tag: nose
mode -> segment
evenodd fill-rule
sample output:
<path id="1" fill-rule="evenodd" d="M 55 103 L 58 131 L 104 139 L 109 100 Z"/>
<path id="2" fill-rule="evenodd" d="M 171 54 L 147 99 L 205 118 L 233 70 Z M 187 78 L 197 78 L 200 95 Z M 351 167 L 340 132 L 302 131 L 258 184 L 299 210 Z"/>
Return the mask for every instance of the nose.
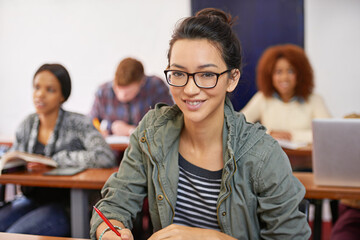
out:
<path id="1" fill-rule="evenodd" d="M 41 88 L 34 90 L 34 95 L 37 97 L 43 97 L 45 93 L 45 91 Z"/>
<path id="2" fill-rule="evenodd" d="M 189 95 L 194 95 L 199 93 L 200 92 L 200 88 L 195 84 L 194 76 L 189 76 L 188 82 L 187 83 L 184 87 L 184 92 Z"/>

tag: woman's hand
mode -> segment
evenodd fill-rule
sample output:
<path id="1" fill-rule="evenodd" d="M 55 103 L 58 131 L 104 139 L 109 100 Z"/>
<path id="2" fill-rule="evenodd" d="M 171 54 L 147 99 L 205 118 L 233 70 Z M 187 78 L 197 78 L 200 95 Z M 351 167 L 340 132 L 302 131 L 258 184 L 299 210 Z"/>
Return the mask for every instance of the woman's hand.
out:
<path id="1" fill-rule="evenodd" d="M 133 236 L 130 230 L 128 229 L 117 230 L 121 235 L 121 237 L 120 237 L 117 235 L 111 230 L 106 231 L 102 237 L 102 240 L 134 240 Z"/>
<path id="2" fill-rule="evenodd" d="M 28 162 L 26 167 L 28 167 L 26 168 L 30 171 L 38 171 L 43 170 L 51 168 L 50 167 L 44 164 L 40 163 L 32 162 Z"/>
<path id="3" fill-rule="evenodd" d="M 130 136 L 134 130 L 135 128 L 135 126 L 130 125 L 123 121 L 117 120 L 118 121 L 114 121 L 111 126 L 111 130 L 114 135 L 125 136 Z"/>
<path id="4" fill-rule="evenodd" d="M 116 233 L 109 229 L 103 234 L 102 239 L 103 240 L 134 240 L 133 236 L 130 230 L 124 227 L 124 225 L 120 222 L 116 220 L 111 219 L 110 221 L 114 226 L 118 226 L 122 228 L 123 229 L 117 231 L 121 234 L 121 237 L 119 237 Z M 101 237 L 100 236 L 108 226 L 104 223 L 106 222 L 102 222 L 98 227 L 96 231 L 96 239 L 98 239 Z"/>
<path id="5" fill-rule="evenodd" d="M 159 240 L 163 239 L 174 240 L 178 240 L 201 239 L 199 240 L 208 239 L 225 239 L 223 240 L 230 239 L 232 240 L 236 238 L 234 238 L 218 231 L 214 230 L 197 228 L 178 225 L 176 224 L 172 224 L 163 229 L 160 230 L 153 234 L 149 239 L 150 240 Z"/>
<path id="6" fill-rule="evenodd" d="M 270 134 L 273 138 L 278 139 L 286 140 L 291 141 L 292 137 L 291 133 L 290 132 L 282 131 L 271 131 Z"/>

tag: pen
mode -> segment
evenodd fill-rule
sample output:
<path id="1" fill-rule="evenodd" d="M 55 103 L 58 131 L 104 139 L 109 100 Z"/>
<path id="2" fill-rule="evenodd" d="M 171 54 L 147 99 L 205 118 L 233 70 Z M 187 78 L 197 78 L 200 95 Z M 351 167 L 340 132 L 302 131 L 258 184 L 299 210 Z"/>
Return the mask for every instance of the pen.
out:
<path id="1" fill-rule="evenodd" d="M 112 224 L 103 214 L 101 211 L 94 206 L 93 207 L 95 210 L 104 221 L 110 228 L 113 232 L 114 232 L 119 236 L 121 237 L 121 235 Z"/>

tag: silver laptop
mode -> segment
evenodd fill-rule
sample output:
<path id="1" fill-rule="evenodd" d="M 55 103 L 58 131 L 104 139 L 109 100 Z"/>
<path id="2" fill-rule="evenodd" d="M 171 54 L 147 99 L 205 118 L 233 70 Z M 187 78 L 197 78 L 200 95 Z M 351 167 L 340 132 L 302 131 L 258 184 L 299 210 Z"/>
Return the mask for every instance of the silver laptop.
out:
<path id="1" fill-rule="evenodd" d="M 315 185 L 360 187 L 360 119 L 317 119 L 312 121 L 313 137 L 313 151 L 312 155 L 314 178 Z"/>

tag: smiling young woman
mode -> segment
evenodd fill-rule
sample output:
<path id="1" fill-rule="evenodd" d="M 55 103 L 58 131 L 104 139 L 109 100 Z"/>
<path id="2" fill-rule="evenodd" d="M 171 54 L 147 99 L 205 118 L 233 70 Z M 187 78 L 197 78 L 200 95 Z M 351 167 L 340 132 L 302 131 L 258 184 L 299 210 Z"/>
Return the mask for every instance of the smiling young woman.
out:
<path id="1" fill-rule="evenodd" d="M 170 107 L 161 103 L 147 113 L 130 138 L 130 144 L 125 154 L 117 174 L 110 176 L 103 189 L 103 198 L 96 205 L 110 220 L 113 224 L 120 227 L 121 239 L 133 239 L 131 232 L 134 218 L 141 209 L 144 197 L 148 197 L 149 209 L 154 232 L 150 239 L 260 239 L 267 238 L 306 239 L 310 237 L 310 231 L 305 215 L 298 210 L 298 206 L 305 193 L 305 189 L 293 175 L 287 158 L 275 140 L 265 133 L 265 129 L 259 124 L 246 123 L 244 116 L 234 110 L 227 94 L 235 89 L 239 81 L 241 69 L 241 52 L 240 43 L 231 27 L 231 16 L 218 9 L 204 9 L 193 17 L 185 18 L 175 30 L 170 43 L 167 68 L 164 72 L 176 105 Z M 91 239 L 119 239 L 116 234 L 108 230 L 106 224 L 94 213 L 91 223 Z"/>

